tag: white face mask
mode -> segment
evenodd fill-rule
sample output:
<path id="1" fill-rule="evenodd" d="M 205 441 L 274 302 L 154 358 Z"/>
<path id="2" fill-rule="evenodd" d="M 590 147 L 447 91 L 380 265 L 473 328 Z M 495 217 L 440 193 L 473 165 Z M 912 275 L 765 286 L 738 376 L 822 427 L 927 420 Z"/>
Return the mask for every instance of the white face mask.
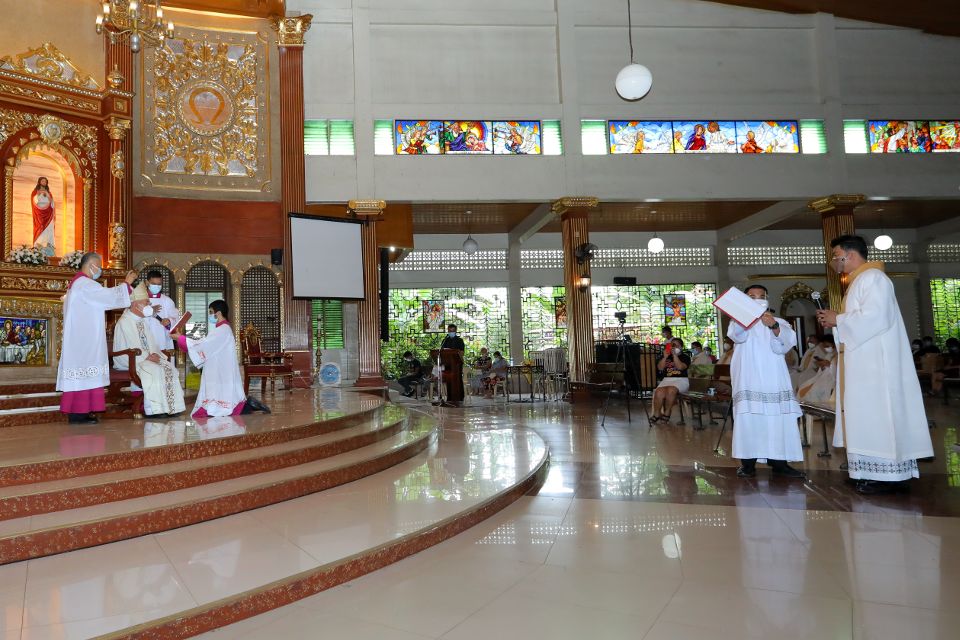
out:
<path id="1" fill-rule="evenodd" d="M 754 303 L 759 307 L 761 307 L 765 309 L 768 307 L 768 301 L 764 299 L 754 299 Z"/>
<path id="2" fill-rule="evenodd" d="M 828 348 L 824 348 L 824 352 L 829 355 L 830 353 L 831 355 L 834 351 L 834 349 L 830 347 L 826 347 Z"/>
<path id="3" fill-rule="evenodd" d="M 160 293 L 162 289 L 162 284 L 149 284 L 148 287 L 150 293 L 155 295 Z"/>

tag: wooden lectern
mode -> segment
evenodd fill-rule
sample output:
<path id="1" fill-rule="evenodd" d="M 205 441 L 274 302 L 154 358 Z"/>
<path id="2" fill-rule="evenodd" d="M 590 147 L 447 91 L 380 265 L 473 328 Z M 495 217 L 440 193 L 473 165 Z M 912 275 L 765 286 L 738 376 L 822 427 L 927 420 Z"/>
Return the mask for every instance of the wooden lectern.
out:
<path id="1" fill-rule="evenodd" d="M 438 356 L 443 370 L 441 380 L 446 386 L 445 401 L 450 402 L 462 402 L 464 398 L 463 371 L 463 353 L 457 349 L 430 350 L 431 362 L 436 364 Z"/>

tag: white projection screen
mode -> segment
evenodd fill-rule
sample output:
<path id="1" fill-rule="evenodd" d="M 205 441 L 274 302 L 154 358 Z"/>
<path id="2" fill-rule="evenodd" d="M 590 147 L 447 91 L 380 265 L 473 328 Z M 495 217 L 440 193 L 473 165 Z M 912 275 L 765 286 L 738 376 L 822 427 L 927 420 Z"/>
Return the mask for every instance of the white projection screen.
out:
<path id="1" fill-rule="evenodd" d="M 364 283 L 362 259 L 361 221 L 313 217 L 290 213 L 289 218 L 291 229 L 291 257 L 293 298 L 364 299 Z"/>

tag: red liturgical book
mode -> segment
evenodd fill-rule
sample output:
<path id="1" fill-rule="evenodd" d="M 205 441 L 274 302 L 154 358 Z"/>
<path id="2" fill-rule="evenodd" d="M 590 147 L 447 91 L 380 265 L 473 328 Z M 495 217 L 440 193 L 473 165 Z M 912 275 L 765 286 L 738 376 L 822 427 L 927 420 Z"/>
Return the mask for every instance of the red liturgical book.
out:
<path id="1" fill-rule="evenodd" d="M 750 328 L 768 308 L 768 307 L 759 305 L 745 293 L 736 287 L 731 287 L 713 303 L 716 308 L 745 328 Z"/>
<path id="2" fill-rule="evenodd" d="M 184 333 L 184 329 L 186 324 L 190 319 L 193 315 L 187 310 L 180 319 L 177 324 L 172 327 L 169 331 L 169 333 Z"/>

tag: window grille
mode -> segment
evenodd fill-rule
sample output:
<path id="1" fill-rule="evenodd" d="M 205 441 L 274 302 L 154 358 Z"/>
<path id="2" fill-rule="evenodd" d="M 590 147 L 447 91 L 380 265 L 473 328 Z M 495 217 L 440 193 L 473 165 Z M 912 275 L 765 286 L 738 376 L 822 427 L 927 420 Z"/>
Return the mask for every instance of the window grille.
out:
<path id="1" fill-rule="evenodd" d="M 412 251 L 402 262 L 390 264 L 391 271 L 437 271 L 460 270 L 486 270 L 507 269 L 507 250 L 481 250 L 476 253 L 469 255 L 462 251 Z"/>
<path id="2" fill-rule="evenodd" d="M 823 120 L 800 120 L 799 122 L 801 145 L 801 150 L 803 154 L 823 154 L 827 153 L 827 145 Z"/>
<path id="3" fill-rule="evenodd" d="M 221 264 L 211 261 L 203 261 L 195 265 L 188 271 L 184 286 L 185 292 L 185 311 L 189 311 L 192 315 L 191 321 L 186 324 L 185 331 L 192 337 L 204 337 L 210 327 L 207 326 L 208 306 L 214 300 L 222 299 L 229 304 L 228 275 L 227 271 Z M 238 310 L 232 310 L 233 314 Z"/>
<path id="4" fill-rule="evenodd" d="M 954 278 L 930 279 L 931 297 L 932 301 L 935 333 L 935 339 L 941 347 L 948 338 L 960 338 L 960 279 Z"/>
<path id="5" fill-rule="evenodd" d="M 345 349 L 343 330 L 343 302 L 338 300 L 322 300 L 314 299 L 311 304 L 312 310 L 312 324 L 313 346 L 314 350 L 339 349 Z"/>
<path id="6" fill-rule="evenodd" d="M 135 287 L 141 282 L 145 282 L 148 273 L 152 271 L 156 271 L 160 272 L 162 279 L 162 292 L 172 299 L 176 301 L 176 282 L 172 272 L 168 267 L 158 264 L 144 266 L 140 271 L 137 279 L 134 284 Z"/>
<path id="7" fill-rule="evenodd" d="M 936 263 L 960 262 L 960 244 L 939 243 L 937 244 L 931 244 L 928 248 L 927 253 L 928 261 Z"/>
<path id="8" fill-rule="evenodd" d="M 280 300 L 280 291 L 277 277 L 269 268 L 262 266 L 254 266 L 244 274 L 241 282 L 239 318 L 241 328 L 251 322 L 261 333 L 261 348 L 265 351 L 281 351 Z"/>

